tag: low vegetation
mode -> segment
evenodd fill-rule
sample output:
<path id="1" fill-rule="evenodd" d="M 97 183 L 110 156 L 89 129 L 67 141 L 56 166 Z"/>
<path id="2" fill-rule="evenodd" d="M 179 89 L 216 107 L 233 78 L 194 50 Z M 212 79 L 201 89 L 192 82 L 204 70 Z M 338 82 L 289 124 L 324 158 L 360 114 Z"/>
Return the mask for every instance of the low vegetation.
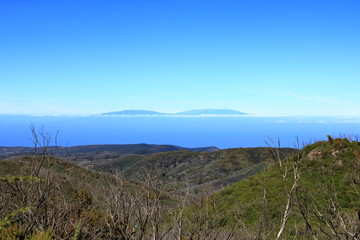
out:
<path id="1" fill-rule="evenodd" d="M 39 144 L 39 137 L 35 135 L 38 151 L 34 156 L 13 157 L 0 161 L 0 239 L 124 239 L 176 239 L 180 240 L 201 239 L 359 239 L 360 229 L 359 209 L 360 205 L 360 142 L 342 138 L 331 138 L 327 141 L 318 142 L 304 147 L 300 150 L 272 148 L 252 149 L 232 149 L 206 153 L 202 152 L 192 153 L 185 151 L 153 154 L 132 163 L 131 158 L 121 164 L 135 170 L 142 166 L 143 174 L 130 179 L 132 173 L 126 178 L 118 171 L 104 173 L 82 168 L 67 160 L 54 157 L 47 149 L 47 142 Z M 239 181 L 210 196 L 208 191 L 194 191 L 193 181 L 211 176 L 220 179 L 258 164 L 263 164 L 257 174 L 250 172 Z M 195 178 L 186 178 L 192 171 L 197 173 Z M 273 157 L 273 164 L 271 164 L 269 155 Z M 177 182 L 178 191 L 174 191 Z M 213 156 L 213 160 L 206 156 Z M 193 161 L 198 163 L 192 166 Z"/>
<path id="2" fill-rule="evenodd" d="M 359 239 L 360 230 L 360 142 L 341 138 L 333 139 L 329 136 L 329 141 L 324 141 L 306 146 L 300 151 L 287 159 L 279 158 L 274 148 L 274 155 L 277 163 L 263 172 L 228 187 L 205 200 L 212 202 L 215 207 L 210 213 L 216 216 L 221 212 L 222 218 L 218 221 L 223 223 L 223 227 L 230 227 L 237 223 L 249 239 Z M 208 211 L 203 207 L 201 211 Z"/>
<path id="3" fill-rule="evenodd" d="M 116 158 L 104 160 L 90 161 L 82 166 L 98 171 L 111 173 L 115 171 L 120 171 L 125 178 L 134 180 L 141 181 L 144 169 L 152 172 L 156 172 L 169 191 L 183 192 L 184 189 L 188 190 L 189 188 L 194 192 L 198 192 L 205 189 L 208 194 L 215 192 L 233 183 L 237 182 L 262 171 L 273 162 L 271 148 L 265 148 L 260 147 L 256 148 L 239 148 L 229 149 L 207 152 L 202 151 L 196 152 L 192 152 L 185 150 L 144 155 L 124 155 Z M 284 158 L 289 156 L 296 152 L 296 149 L 287 148 L 283 148 L 278 151 Z"/>

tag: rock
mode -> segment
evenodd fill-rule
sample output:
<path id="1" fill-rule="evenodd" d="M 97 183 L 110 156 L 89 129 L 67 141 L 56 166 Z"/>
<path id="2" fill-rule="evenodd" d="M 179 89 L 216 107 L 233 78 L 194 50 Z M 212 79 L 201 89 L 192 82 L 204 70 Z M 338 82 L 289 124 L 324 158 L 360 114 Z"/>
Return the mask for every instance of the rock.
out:
<path id="1" fill-rule="evenodd" d="M 322 154 L 321 150 L 317 149 L 315 149 L 310 152 L 309 153 L 307 157 L 311 160 L 313 160 L 319 158 Z"/>

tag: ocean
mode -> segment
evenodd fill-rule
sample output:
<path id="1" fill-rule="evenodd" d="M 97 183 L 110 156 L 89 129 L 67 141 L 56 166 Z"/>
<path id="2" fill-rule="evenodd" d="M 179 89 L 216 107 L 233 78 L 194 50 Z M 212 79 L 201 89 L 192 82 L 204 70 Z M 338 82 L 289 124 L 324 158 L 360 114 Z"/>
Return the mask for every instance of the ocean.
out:
<path id="1" fill-rule="evenodd" d="M 360 134 L 360 118 L 350 117 L 267 117 L 245 116 L 194 116 L 190 117 L 160 116 L 36 116 L 0 115 L 0 146 L 33 146 L 30 128 L 32 124 L 39 130 L 43 127 L 52 137 L 51 145 L 55 144 L 55 136 L 58 131 L 57 145 L 64 146 L 108 144 L 135 144 L 139 143 L 176 145 L 184 147 L 198 147 L 215 146 L 219 148 L 262 147 L 267 146 L 267 142 L 280 140 L 282 147 L 293 147 L 298 137 L 301 145 L 327 139 L 327 134 L 334 137 L 345 136 L 356 136 Z"/>

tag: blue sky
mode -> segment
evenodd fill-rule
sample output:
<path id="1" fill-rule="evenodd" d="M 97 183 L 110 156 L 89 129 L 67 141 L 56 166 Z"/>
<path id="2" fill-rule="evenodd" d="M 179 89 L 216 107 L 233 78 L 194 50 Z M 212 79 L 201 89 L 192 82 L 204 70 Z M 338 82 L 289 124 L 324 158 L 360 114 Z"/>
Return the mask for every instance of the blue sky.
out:
<path id="1" fill-rule="evenodd" d="M 167 112 L 206 108 L 229 108 L 257 115 L 305 115 L 309 116 L 336 115 L 360 115 L 360 4 L 359 0 L 335 1 L 330 0 L 322 1 L 315 0 L 291 1 L 245 0 L 199 1 L 195 0 L 167 1 L 123 1 L 119 0 L 97 1 L 88 0 L 84 1 L 57 0 L 51 1 L 15 1 L 5 0 L 0 2 L 0 84 L 0 114 L 89 114 L 128 109 L 143 109 Z"/>

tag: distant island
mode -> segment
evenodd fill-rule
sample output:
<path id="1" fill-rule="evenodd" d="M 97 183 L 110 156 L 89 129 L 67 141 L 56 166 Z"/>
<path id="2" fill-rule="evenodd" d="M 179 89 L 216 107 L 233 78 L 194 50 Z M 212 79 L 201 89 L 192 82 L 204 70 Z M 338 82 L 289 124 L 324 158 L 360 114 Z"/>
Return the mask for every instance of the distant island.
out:
<path id="1" fill-rule="evenodd" d="M 247 115 L 247 113 L 241 112 L 235 110 L 227 109 L 201 109 L 197 110 L 192 110 L 180 112 L 175 114 L 176 115 Z"/>
<path id="2" fill-rule="evenodd" d="M 154 116 L 158 115 L 163 116 L 204 116 L 217 115 L 234 116 L 247 115 L 247 113 L 242 112 L 230 109 L 198 109 L 196 110 L 190 110 L 177 113 L 162 113 L 154 111 L 142 110 L 127 110 L 110 112 L 101 114 L 101 115 L 112 116 Z"/>
<path id="3" fill-rule="evenodd" d="M 101 114 L 103 115 L 165 115 L 165 113 L 161 113 L 153 111 L 143 110 L 125 110 L 121 111 L 117 111 L 105 113 Z"/>

